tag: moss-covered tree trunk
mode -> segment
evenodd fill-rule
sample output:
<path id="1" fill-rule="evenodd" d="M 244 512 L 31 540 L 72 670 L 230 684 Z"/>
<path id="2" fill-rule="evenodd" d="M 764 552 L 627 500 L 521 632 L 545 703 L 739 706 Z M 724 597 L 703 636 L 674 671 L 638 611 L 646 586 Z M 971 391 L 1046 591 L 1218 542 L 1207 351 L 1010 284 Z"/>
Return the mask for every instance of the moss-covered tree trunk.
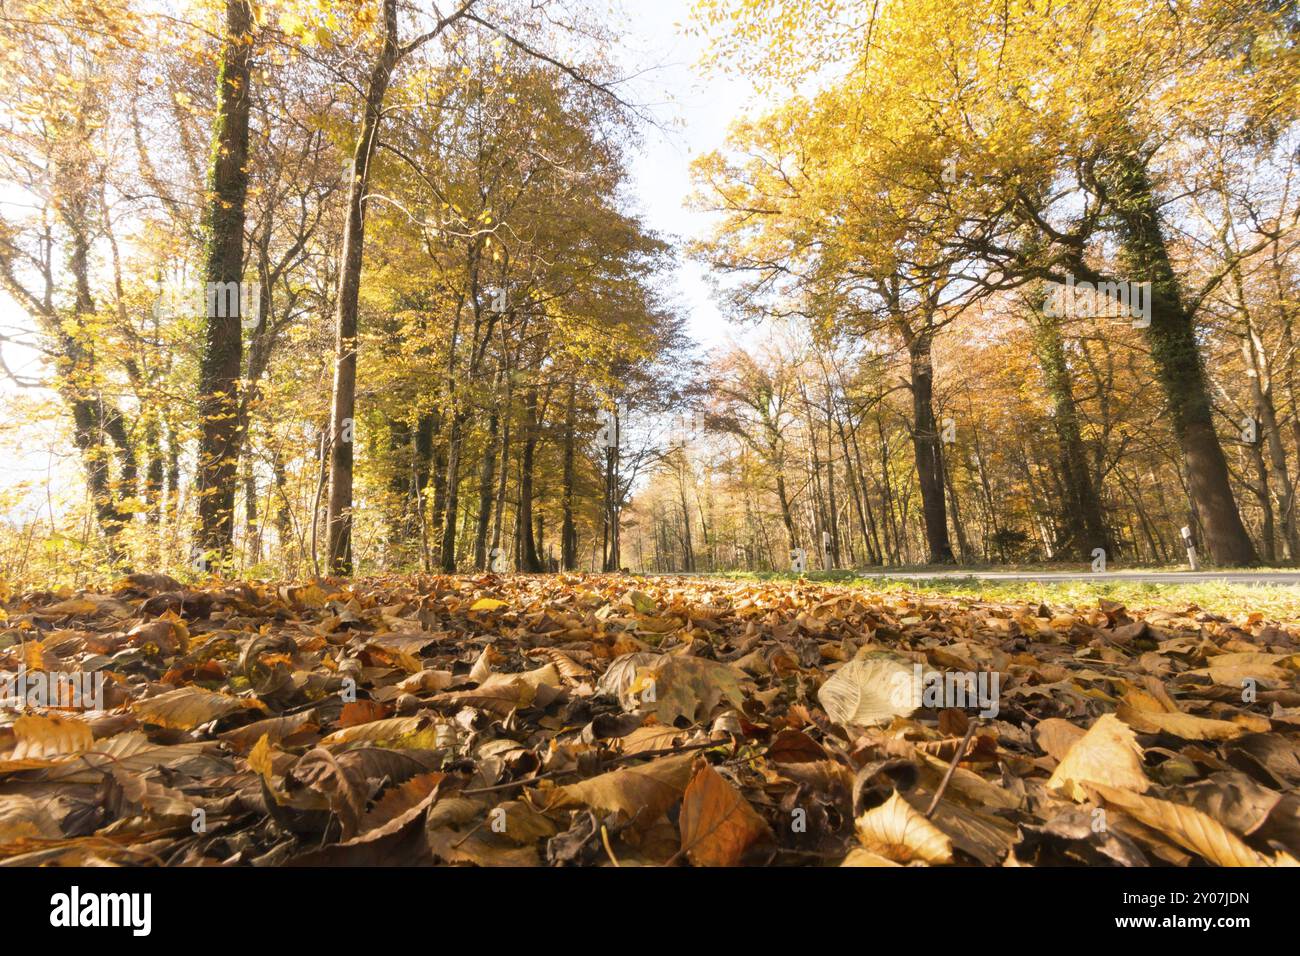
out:
<path id="1" fill-rule="evenodd" d="M 1064 492 L 1062 515 L 1066 541 L 1061 544 L 1080 560 L 1090 561 L 1093 549 L 1100 547 L 1113 557 L 1115 550 L 1106 522 L 1098 490 L 1093 482 L 1083 438 L 1079 415 L 1073 392 L 1073 382 L 1058 319 L 1036 309 L 1033 314 L 1035 352 L 1042 370 L 1053 413 L 1053 422 L 1060 458 L 1060 471 Z"/>
<path id="2" fill-rule="evenodd" d="M 209 169 L 204 229 L 206 244 L 203 275 L 208 290 L 239 288 L 243 270 L 245 207 L 248 179 L 250 65 L 253 23 L 248 0 L 226 0 L 226 28 L 217 92 L 217 108 Z M 241 308 L 231 308 L 223 293 L 205 296 L 207 314 L 199 374 L 199 422 L 198 480 L 199 548 L 225 557 L 231 548 L 238 448 L 238 390 L 242 363 Z M 213 308 L 214 299 L 225 300 L 226 308 Z M 242 305 L 246 298 L 236 292 L 236 301 Z"/>
<path id="3" fill-rule="evenodd" d="M 1221 565 L 1250 565 L 1257 562 L 1256 551 L 1242 521 L 1231 487 L 1226 459 L 1213 425 L 1212 408 L 1204 364 L 1196 337 L 1195 323 L 1173 270 L 1147 168 L 1139 156 L 1128 152 L 1116 161 L 1111 195 L 1121 226 L 1123 254 L 1130 282 L 1150 282 L 1150 320 L 1146 335 L 1159 380 L 1167 399 L 1175 435 L 1182 453 L 1191 495 L 1212 560 Z"/>

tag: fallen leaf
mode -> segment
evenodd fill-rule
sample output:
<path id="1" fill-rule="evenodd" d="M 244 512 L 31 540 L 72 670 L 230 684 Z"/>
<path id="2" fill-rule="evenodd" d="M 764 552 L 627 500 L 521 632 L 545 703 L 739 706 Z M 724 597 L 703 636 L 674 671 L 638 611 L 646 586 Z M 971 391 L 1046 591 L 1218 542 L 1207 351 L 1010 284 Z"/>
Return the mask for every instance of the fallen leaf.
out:
<path id="1" fill-rule="evenodd" d="M 745 852 L 755 842 L 770 835 L 769 827 L 742 796 L 705 762 L 695 773 L 685 791 L 680 818 L 682 850 L 693 864 L 704 866 L 736 866 Z"/>
<path id="2" fill-rule="evenodd" d="M 200 725 L 242 709 L 266 709 L 259 701 L 234 697 L 192 686 L 188 686 L 136 702 L 131 707 L 142 722 L 183 730 L 191 730 Z"/>
<path id="3" fill-rule="evenodd" d="M 1093 790 L 1110 806 L 1117 807 L 1142 823 L 1162 833 L 1175 843 L 1219 866 L 1267 866 L 1271 860 L 1249 847 L 1236 835 L 1210 816 L 1192 807 L 1170 802 L 1099 783 L 1087 783 L 1087 787 Z"/>
<path id="4" fill-rule="evenodd" d="M 547 806 L 547 810 L 575 806 L 589 806 L 605 812 L 620 812 L 646 823 L 652 822 L 680 799 L 691 777 L 692 753 L 653 760 L 648 764 L 611 771 L 577 783 L 557 788 Z"/>
<path id="5" fill-rule="evenodd" d="M 1082 783 L 1100 783 L 1119 788 L 1141 792 L 1149 788 L 1150 782 L 1143 770 L 1141 749 L 1132 730 L 1112 714 L 1105 714 L 1098 718 L 1087 732 L 1071 746 L 1047 783 L 1048 788 L 1062 790 L 1072 799 L 1079 801 L 1089 799 Z"/>
<path id="6" fill-rule="evenodd" d="M 890 657 L 860 658 L 848 662 L 837 669 L 818 691 L 818 700 L 832 721 L 843 726 L 871 727 L 887 723 L 897 716 L 909 716 L 916 708 L 913 685 L 914 675 L 912 668 Z"/>
<path id="7" fill-rule="evenodd" d="M 860 842 L 865 849 L 900 863 L 916 861 L 944 864 L 952 862 L 952 844 L 947 836 L 913 808 L 895 791 L 883 804 L 865 812 L 855 820 L 855 829 Z"/>

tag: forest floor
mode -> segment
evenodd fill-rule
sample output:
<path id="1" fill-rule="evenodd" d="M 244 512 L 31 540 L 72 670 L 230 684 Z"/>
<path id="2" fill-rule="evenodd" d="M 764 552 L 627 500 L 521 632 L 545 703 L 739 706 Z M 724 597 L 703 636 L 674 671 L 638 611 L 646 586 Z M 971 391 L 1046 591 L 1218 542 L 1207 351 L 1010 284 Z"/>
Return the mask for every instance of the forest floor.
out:
<path id="1" fill-rule="evenodd" d="M 1157 610 L 1188 606 L 1225 615 L 1260 613 L 1272 619 L 1300 623 L 1300 573 L 1293 569 L 1260 569 L 1248 571 L 1202 571 L 1143 569 L 1097 573 L 1060 571 L 1060 565 L 1009 569 L 1004 566 L 955 570 L 928 568 L 884 572 L 875 570 L 808 572 L 806 580 L 866 588 L 886 593 L 953 597 L 996 602 L 1054 603 L 1075 606 L 1094 605 L 1101 600 L 1117 601 L 1132 609 Z M 800 576 L 786 572 L 762 573 L 736 572 L 717 576 L 735 581 L 795 581 Z"/>
<path id="2" fill-rule="evenodd" d="M 979 596 L 860 584 L 572 574 L 397 577 L 285 584 L 215 582 L 188 587 L 164 575 L 134 575 L 105 590 L 8 594 L 0 604 L 0 656 L 11 696 L 0 733 L 0 860 L 10 865 L 99 864 L 847 865 L 1294 865 L 1300 854 L 1300 617 L 1246 604 L 1217 611 L 1178 597 L 1160 607 L 1038 591 L 1032 599 L 982 589 Z M 81 711 L 51 709 L 35 677 L 65 677 L 82 691 Z"/>

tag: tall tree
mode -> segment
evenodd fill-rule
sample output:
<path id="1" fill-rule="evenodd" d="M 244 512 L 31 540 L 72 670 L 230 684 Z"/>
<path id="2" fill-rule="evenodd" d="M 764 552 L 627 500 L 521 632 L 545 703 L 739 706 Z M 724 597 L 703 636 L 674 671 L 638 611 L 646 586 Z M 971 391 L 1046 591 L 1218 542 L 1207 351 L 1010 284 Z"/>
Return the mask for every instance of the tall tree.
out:
<path id="1" fill-rule="evenodd" d="M 250 91 L 254 24 L 249 0 L 227 0 L 213 131 L 204 222 L 205 243 L 203 271 L 206 313 L 199 376 L 198 547 L 224 560 L 232 544 L 239 427 L 240 381 L 243 354 L 241 310 L 250 299 L 243 292 L 245 206 L 248 186 Z"/>

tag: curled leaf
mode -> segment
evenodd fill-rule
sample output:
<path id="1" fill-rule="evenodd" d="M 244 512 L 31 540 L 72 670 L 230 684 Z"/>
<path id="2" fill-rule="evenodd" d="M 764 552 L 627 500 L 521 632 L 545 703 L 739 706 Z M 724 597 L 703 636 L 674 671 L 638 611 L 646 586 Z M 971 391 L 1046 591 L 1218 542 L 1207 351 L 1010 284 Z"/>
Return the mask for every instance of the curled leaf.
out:
<path id="1" fill-rule="evenodd" d="M 863 847 L 867 850 L 899 863 L 917 861 L 934 864 L 952 863 L 952 845 L 950 839 L 908 803 L 895 791 L 884 803 L 862 814 L 855 822 L 856 833 Z"/>

